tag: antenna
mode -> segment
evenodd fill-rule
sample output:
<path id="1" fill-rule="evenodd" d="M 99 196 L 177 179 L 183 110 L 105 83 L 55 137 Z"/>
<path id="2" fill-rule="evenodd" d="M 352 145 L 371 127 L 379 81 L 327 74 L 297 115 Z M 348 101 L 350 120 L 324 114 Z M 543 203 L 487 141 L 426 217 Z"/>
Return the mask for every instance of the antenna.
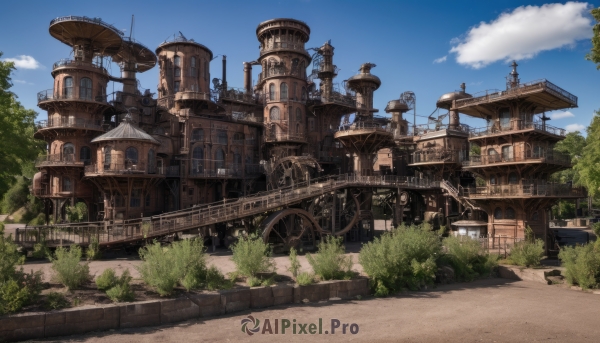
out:
<path id="1" fill-rule="evenodd" d="M 132 36 L 133 32 L 134 20 L 134 15 L 132 15 L 131 24 L 130 33 L 129 40 L 131 41 Z"/>

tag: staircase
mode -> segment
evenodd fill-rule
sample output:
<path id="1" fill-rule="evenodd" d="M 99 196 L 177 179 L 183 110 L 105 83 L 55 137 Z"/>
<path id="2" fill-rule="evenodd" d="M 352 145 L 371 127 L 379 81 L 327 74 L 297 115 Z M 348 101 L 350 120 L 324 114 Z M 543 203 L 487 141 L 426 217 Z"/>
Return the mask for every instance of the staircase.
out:
<path id="1" fill-rule="evenodd" d="M 466 208 L 469 208 L 473 210 L 484 210 L 474 204 L 468 199 L 460 195 L 460 193 L 458 189 L 452 185 L 449 181 L 445 180 L 444 180 L 440 182 L 440 188 L 441 188 L 447 191 L 450 196 L 451 196 L 460 203 Z"/>

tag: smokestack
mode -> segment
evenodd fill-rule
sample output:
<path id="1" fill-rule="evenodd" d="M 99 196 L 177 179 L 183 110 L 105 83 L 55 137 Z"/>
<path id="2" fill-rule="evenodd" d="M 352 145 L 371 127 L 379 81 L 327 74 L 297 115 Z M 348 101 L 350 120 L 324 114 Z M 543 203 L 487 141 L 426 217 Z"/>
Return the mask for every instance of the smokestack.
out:
<path id="1" fill-rule="evenodd" d="M 227 65 L 226 59 L 226 55 L 223 55 L 222 60 L 223 69 L 222 70 L 222 80 L 223 90 L 227 90 L 226 70 L 226 63 Z"/>
<path id="2" fill-rule="evenodd" d="M 245 91 L 248 95 L 252 93 L 252 67 L 251 63 L 247 62 L 243 62 L 244 68 L 244 87 Z"/>

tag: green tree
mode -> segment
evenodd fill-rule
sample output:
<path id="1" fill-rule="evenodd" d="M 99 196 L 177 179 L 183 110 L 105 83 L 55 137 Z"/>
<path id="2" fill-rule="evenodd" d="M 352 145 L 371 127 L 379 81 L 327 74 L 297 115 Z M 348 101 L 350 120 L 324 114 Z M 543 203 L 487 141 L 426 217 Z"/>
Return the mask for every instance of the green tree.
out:
<path id="1" fill-rule="evenodd" d="M 591 10 L 591 14 L 595 19 L 597 23 L 595 24 L 593 28 L 592 47 L 590 52 L 586 55 L 586 59 L 591 61 L 595 63 L 598 69 L 600 69 L 600 8 L 596 8 Z"/>
<path id="2" fill-rule="evenodd" d="M 73 206 L 69 206 L 66 208 L 67 216 L 69 222 L 82 222 L 86 220 L 87 216 L 87 207 L 85 203 L 83 202 L 78 202 Z"/>
<path id="3" fill-rule="evenodd" d="M 585 186 L 587 188 L 589 195 L 594 196 L 600 194 L 600 168 L 597 167 L 600 165 L 600 139 L 597 138 L 600 137 L 600 111 L 596 111 L 591 123 L 589 127 L 586 129 L 587 133 L 586 144 L 581 153 L 581 157 L 577 159 L 577 162 L 573 168 L 578 175 L 578 184 Z"/>
<path id="4" fill-rule="evenodd" d="M 15 176 L 24 174 L 27 163 L 35 159 L 44 148 L 45 142 L 34 139 L 33 136 L 35 129 L 34 120 L 36 116 L 36 112 L 32 110 L 27 110 L 16 100 L 17 96 L 9 90 L 12 86 L 10 75 L 15 68 L 12 62 L 0 61 L 0 136 L 2 140 L 2 144 L 0 144 L 0 194 L 4 194 L 15 181 Z"/>

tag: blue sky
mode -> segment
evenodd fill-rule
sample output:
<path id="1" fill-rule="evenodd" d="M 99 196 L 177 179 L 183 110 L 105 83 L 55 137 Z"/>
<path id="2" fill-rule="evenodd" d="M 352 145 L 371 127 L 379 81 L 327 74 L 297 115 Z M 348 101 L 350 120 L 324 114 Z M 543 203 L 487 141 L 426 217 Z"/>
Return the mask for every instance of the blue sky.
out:
<path id="1" fill-rule="evenodd" d="M 259 54 L 255 31 L 257 24 L 271 18 L 290 17 L 304 21 L 311 27 L 311 37 L 306 47 L 318 47 L 330 38 L 335 49 L 334 63 L 341 69 L 337 83 L 355 74 L 363 62 L 376 63 L 371 72 L 381 78 L 382 85 L 375 95 L 375 106 L 383 114 L 386 103 L 405 91 L 414 91 L 417 98 L 417 113 L 425 117 L 434 111 L 436 100 L 444 93 L 456 90 L 462 82 L 466 83 L 468 92 L 473 94 L 488 89 L 504 89 L 511 59 L 516 57 L 522 82 L 545 78 L 579 97 L 579 107 L 565 112 L 548 113 L 555 118 L 548 124 L 575 130 L 590 124 L 594 110 L 600 109 L 600 73 L 592 63 L 584 60 L 585 53 L 589 52 L 592 20 L 588 13 L 590 8 L 599 6 L 599 2 L 560 3 L 556 4 L 540 1 L 393 1 L 174 1 L 118 1 L 105 0 L 96 2 L 72 1 L 14 1 L 4 4 L 0 17 L 0 49 L 4 54 L 2 58 L 19 59 L 21 67 L 13 74 L 13 90 L 23 105 L 39 112 L 38 119 L 45 119 L 47 115 L 36 106 L 36 93 L 52 87 L 51 67 L 54 62 L 70 56 L 70 48 L 51 37 L 48 32 L 49 21 L 60 16 L 75 15 L 98 17 L 130 34 L 131 14 L 135 15 L 134 38 L 152 49 L 178 31 L 210 48 L 215 55 L 228 55 L 228 85 L 234 87 L 243 87 L 242 62 L 255 60 Z M 158 67 L 137 76 L 142 86 L 155 91 L 158 80 Z M 219 57 L 211 63 L 211 77 L 221 77 L 221 63 Z M 474 127 L 484 126 L 482 122 L 461 116 L 462 121 Z M 119 66 L 113 65 L 109 71 L 115 75 L 119 75 Z M 417 124 L 426 123 L 426 118 L 418 117 Z M 260 68 L 254 67 L 255 80 Z"/>

